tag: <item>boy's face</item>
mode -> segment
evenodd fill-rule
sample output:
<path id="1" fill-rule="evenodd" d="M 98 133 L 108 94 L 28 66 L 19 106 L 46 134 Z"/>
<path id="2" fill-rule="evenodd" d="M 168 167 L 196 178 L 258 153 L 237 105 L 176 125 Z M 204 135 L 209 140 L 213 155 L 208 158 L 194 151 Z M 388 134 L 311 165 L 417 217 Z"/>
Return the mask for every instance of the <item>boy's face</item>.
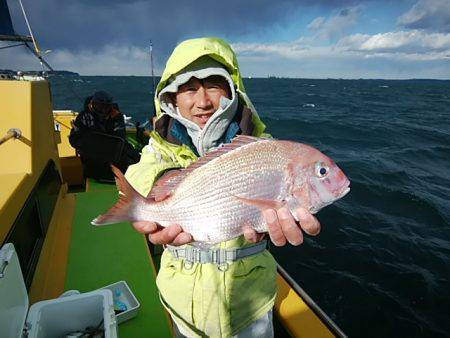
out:
<path id="1" fill-rule="evenodd" d="M 231 95 L 229 85 L 225 78 L 218 76 L 211 76 L 201 80 L 193 77 L 186 83 L 180 86 L 174 98 L 176 106 L 178 106 L 180 114 L 185 118 L 197 124 L 202 129 L 203 129 L 210 117 L 216 112 L 220 105 L 220 98 L 224 96 L 231 99 Z"/>

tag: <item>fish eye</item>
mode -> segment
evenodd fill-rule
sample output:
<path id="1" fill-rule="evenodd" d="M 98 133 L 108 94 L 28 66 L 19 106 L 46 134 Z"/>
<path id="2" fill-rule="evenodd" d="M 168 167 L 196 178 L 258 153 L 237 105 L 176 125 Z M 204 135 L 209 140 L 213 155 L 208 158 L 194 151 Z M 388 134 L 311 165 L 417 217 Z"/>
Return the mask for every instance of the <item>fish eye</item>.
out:
<path id="1" fill-rule="evenodd" d="M 328 172 L 329 172 L 329 168 L 325 165 L 322 163 L 317 163 L 316 168 L 316 174 L 319 178 L 323 178 L 323 177 L 327 176 Z"/>

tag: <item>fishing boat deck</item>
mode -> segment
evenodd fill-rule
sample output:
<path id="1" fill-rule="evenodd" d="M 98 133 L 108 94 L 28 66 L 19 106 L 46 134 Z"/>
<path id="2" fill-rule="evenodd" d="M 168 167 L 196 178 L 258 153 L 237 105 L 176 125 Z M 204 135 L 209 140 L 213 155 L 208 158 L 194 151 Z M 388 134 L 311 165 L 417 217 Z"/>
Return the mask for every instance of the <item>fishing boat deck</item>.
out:
<path id="1" fill-rule="evenodd" d="M 152 247 L 152 257 L 144 235 L 138 234 L 127 222 L 103 227 L 95 227 L 90 224 L 91 220 L 107 210 L 117 199 L 117 191 L 114 184 L 103 183 L 88 179 L 85 186 L 80 160 L 68 142 L 71 120 L 76 116 L 72 113 L 57 115 L 54 121 L 51 117 L 51 104 L 49 87 L 47 81 L 0 81 L 0 105 L 3 110 L 11 112 L 0 119 L 0 136 L 12 127 L 20 128 L 24 136 L 19 140 L 13 140 L 1 145 L 0 159 L 9 164 L 0 174 L 0 183 L 4 186 L 0 198 L 0 244 L 11 241 L 18 250 L 24 277 L 29 295 L 30 303 L 59 297 L 64 291 L 75 289 L 85 293 L 119 281 L 125 280 L 141 304 L 137 317 L 118 325 L 120 337 L 172 337 L 172 331 L 169 317 L 160 303 L 155 281 L 156 277 L 155 267 L 158 263 L 161 247 Z M 287 275 L 279 276 L 279 294 L 275 308 L 275 336 L 280 337 L 291 335 L 295 337 L 322 337 L 345 336 L 313 303 L 301 289 Z"/>
<path id="2" fill-rule="evenodd" d="M 137 317 L 119 325 L 119 331 L 120 337 L 142 337 L 146 336 L 163 337 L 172 337 L 169 318 L 161 306 L 155 281 L 156 274 L 147 245 L 145 237 L 135 231 L 128 223 L 124 223 L 101 227 L 95 227 L 90 224 L 91 220 L 109 208 L 117 199 L 117 195 L 115 185 L 101 183 L 89 180 L 87 192 L 76 194 L 76 207 L 72 230 L 65 285 L 65 290 L 75 289 L 84 292 L 94 290 L 121 280 L 126 281 L 141 304 Z"/>

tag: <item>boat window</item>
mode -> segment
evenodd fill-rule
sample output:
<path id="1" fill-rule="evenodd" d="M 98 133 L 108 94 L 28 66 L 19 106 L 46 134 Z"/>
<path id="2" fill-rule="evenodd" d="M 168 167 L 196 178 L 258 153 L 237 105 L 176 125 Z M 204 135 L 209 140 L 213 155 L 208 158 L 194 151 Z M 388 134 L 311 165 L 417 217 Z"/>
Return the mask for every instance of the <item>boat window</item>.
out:
<path id="1" fill-rule="evenodd" d="M 50 160 L 44 171 L 16 219 L 12 227 L 10 232 L 6 238 L 5 243 L 10 242 L 14 244 L 19 260 L 22 272 L 27 289 L 30 287 L 48 227 L 51 220 L 61 185 L 61 179 L 54 162 Z"/>

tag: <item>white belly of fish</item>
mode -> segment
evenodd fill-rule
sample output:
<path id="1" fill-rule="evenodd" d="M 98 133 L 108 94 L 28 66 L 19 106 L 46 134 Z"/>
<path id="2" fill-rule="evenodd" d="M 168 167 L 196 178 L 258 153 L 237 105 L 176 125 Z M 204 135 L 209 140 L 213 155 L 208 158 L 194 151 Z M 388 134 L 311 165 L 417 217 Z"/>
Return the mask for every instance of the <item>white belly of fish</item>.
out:
<path id="1" fill-rule="evenodd" d="M 212 244 L 231 239 L 242 234 L 244 226 L 250 226 L 259 232 L 265 232 L 267 228 L 262 216 L 260 208 L 244 203 L 236 197 L 252 199 L 277 200 L 284 200 L 286 190 L 285 175 L 286 161 L 284 156 L 273 151 L 268 152 L 265 146 L 269 145 L 262 142 L 260 151 L 245 151 L 245 147 L 241 148 L 239 154 L 232 153 L 224 155 L 197 169 L 182 182 L 176 189 L 173 195 L 166 200 L 155 205 L 147 205 L 141 211 L 142 218 L 153 220 L 164 226 L 179 224 L 184 230 L 192 235 L 195 241 L 204 242 Z"/>

